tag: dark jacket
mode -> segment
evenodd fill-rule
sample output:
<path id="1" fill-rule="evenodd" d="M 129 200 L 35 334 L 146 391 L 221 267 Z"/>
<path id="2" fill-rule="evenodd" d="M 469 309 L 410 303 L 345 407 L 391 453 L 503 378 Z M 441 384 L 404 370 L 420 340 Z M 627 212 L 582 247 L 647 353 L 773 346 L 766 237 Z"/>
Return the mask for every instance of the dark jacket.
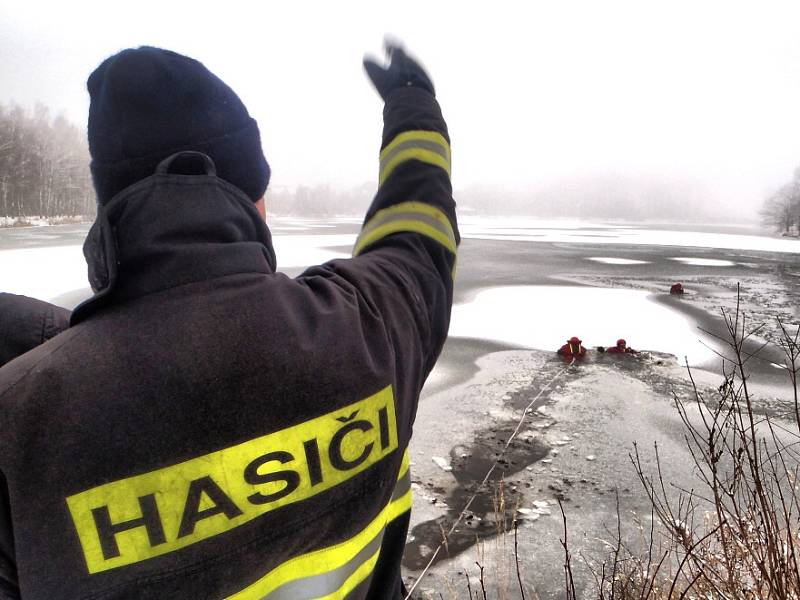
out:
<path id="1" fill-rule="evenodd" d="M 437 102 L 425 91 L 409 88 L 394 92 L 386 102 L 380 185 L 354 250 L 354 257 L 310 268 L 294 280 L 276 272 L 270 233 L 244 193 L 211 175 L 156 174 L 122 192 L 100 211 L 84 247 L 96 296 L 74 310 L 70 329 L 0 371 L 0 596 L 53 600 L 71 598 L 242 598 L 297 599 L 333 593 L 342 598 L 395 599 L 401 597 L 400 562 L 407 532 L 411 499 L 407 452 L 420 391 L 443 345 L 448 329 L 458 234 L 449 178 L 449 141 Z"/>
<path id="2" fill-rule="evenodd" d="M 70 311 L 33 298 L 6 293 L 0 293 L 0 367 L 3 365 L 53 337 L 67 328 L 70 316 Z"/>

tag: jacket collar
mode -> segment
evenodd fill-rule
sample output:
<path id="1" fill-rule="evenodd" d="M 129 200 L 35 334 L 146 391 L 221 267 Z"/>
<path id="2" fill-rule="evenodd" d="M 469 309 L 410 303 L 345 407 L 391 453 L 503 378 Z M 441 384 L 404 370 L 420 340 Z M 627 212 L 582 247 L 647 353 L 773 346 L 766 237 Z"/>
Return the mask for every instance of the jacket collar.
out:
<path id="1" fill-rule="evenodd" d="M 182 285 L 239 273 L 275 273 L 276 263 L 270 232 L 250 199 L 237 188 L 211 174 L 199 175 L 171 175 L 164 169 L 122 191 L 105 206 L 99 206 L 97 217 L 84 243 L 84 251 L 94 296 L 81 304 L 73 312 L 70 324 L 75 325 L 106 305 L 116 303 Z"/>

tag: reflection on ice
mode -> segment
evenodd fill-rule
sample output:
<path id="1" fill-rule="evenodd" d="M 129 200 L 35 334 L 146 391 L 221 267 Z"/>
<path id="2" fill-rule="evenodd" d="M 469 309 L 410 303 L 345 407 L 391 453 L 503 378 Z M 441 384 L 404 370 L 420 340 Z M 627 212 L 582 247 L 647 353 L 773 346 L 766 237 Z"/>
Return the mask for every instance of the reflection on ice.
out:
<path id="1" fill-rule="evenodd" d="M 736 263 L 728 260 L 699 258 L 687 257 L 676 257 L 671 259 L 688 265 L 697 266 L 715 266 L 724 267 L 735 266 Z"/>
<path id="2" fill-rule="evenodd" d="M 648 264 L 649 261 L 636 260 L 632 259 L 621 258 L 611 257 L 587 257 L 588 261 L 589 260 L 606 264 L 621 265 L 629 265 Z"/>
<path id="3" fill-rule="evenodd" d="M 472 301 L 454 306 L 450 331 L 451 336 L 487 339 L 519 346 L 554 351 L 573 335 L 580 336 L 587 348 L 613 345 L 616 339 L 624 337 L 632 348 L 670 353 L 680 358 L 688 356 L 690 364 L 697 365 L 713 357 L 713 352 L 699 341 L 704 335 L 679 314 L 648 299 L 649 293 L 645 291 L 566 286 L 503 286 L 483 289 L 477 293 Z"/>

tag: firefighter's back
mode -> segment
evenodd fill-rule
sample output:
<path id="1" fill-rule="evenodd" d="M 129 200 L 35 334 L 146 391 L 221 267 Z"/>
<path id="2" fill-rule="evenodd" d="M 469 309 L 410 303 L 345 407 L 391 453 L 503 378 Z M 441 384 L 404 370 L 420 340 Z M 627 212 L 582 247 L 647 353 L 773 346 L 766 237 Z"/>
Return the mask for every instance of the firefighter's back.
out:
<path id="1" fill-rule="evenodd" d="M 262 597 L 284 585 L 300 586 L 314 576 L 319 590 L 337 591 L 350 578 L 352 591 L 371 578 L 358 576 L 358 569 L 382 576 L 365 565 L 376 560 L 387 521 L 408 510 L 400 465 L 410 432 L 399 426 L 410 418 L 396 413 L 393 355 L 382 322 L 355 293 L 327 280 L 310 285 L 278 275 L 246 274 L 197 283 L 129 302 L 84 322 L 14 365 L 19 373 L 34 364 L 37 376 L 21 375 L 15 397 L 25 401 L 4 405 L 6 423 L 15 433 L 14 465 L 4 464 L 16 499 L 15 534 L 21 579 L 32 597 L 71 598 L 87 596 L 221 598 L 256 587 L 241 597 Z M 263 586 L 252 580 L 254 571 L 264 573 Z"/>

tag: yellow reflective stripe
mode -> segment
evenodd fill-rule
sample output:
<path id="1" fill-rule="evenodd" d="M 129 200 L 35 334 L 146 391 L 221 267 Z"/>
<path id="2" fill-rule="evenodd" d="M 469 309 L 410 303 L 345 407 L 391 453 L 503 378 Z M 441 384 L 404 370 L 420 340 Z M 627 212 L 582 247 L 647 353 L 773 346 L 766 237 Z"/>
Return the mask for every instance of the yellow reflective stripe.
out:
<path id="1" fill-rule="evenodd" d="M 399 498 L 391 502 L 387 507 L 387 523 L 392 521 L 411 509 L 413 500 L 412 490 L 409 488 L 405 494 Z"/>
<path id="2" fill-rule="evenodd" d="M 342 543 L 299 556 L 280 565 L 252 585 L 229 597 L 228 600 L 249 600 L 257 598 L 265 598 L 282 586 L 295 580 L 307 578 L 333 571 L 343 566 L 357 555 L 359 551 L 382 531 L 386 523 L 387 506 L 368 526 L 355 536 Z M 342 595 L 333 597 L 342 597 L 361 581 L 354 584 L 349 590 L 346 584 L 336 591 Z"/>
<path id="3" fill-rule="evenodd" d="M 425 235 L 441 244 L 454 253 L 456 252 L 455 244 L 448 238 L 440 232 L 426 224 L 413 220 L 400 220 L 388 223 L 377 228 L 368 235 L 360 239 L 363 247 L 370 245 L 376 241 L 393 233 L 406 232 L 413 232 Z M 360 249 L 356 249 L 356 254 L 360 253 Z"/>
<path id="4" fill-rule="evenodd" d="M 394 204 L 377 212 L 363 228 L 368 229 L 371 224 L 379 220 L 380 217 L 407 212 L 412 212 L 438 220 L 444 225 L 451 227 L 450 221 L 441 209 L 435 206 L 425 202 L 415 201 L 407 201 Z"/>
<path id="5" fill-rule="evenodd" d="M 396 149 L 400 145 L 410 141 L 423 141 L 435 143 L 442 147 L 449 155 L 450 151 L 450 147 L 445 137 L 438 132 L 421 130 L 413 130 L 400 133 L 380 152 L 380 159 L 383 160 Z"/>
<path id="6" fill-rule="evenodd" d="M 398 481 L 400 481 L 410 469 L 410 455 L 407 447 L 404 453 L 399 471 L 398 477 Z"/>
<path id="7" fill-rule="evenodd" d="M 309 598 L 343 599 L 372 573 L 380 553 L 380 545 L 386 525 L 411 509 L 412 491 L 410 487 L 409 472 L 410 456 L 406 448 L 399 472 L 396 492 L 406 486 L 405 493 L 388 503 L 375 519 L 353 537 L 339 544 L 311 552 L 294 558 L 282 564 L 243 590 L 227 598 L 227 600 L 297 600 Z M 352 562 L 370 546 L 378 548 L 343 579 L 337 579 L 337 574 L 346 573 Z"/>
<path id="8" fill-rule="evenodd" d="M 342 600 L 372 573 L 379 557 L 380 553 L 380 547 L 376 552 L 353 573 L 346 581 L 341 589 L 318 599 L 320 600 Z"/>
<path id="9" fill-rule="evenodd" d="M 445 137 L 437 132 L 427 131 L 407 131 L 396 136 L 384 149 L 380 155 L 379 187 L 383 184 L 386 180 L 399 165 L 410 160 L 416 160 L 442 168 L 450 177 L 451 173 L 451 151 L 450 146 Z"/>
<path id="10" fill-rule="evenodd" d="M 410 456 L 407 448 L 404 453 L 403 458 L 399 472 L 398 480 L 392 500 L 387 507 L 388 511 L 387 522 L 391 522 L 404 513 L 411 509 L 412 503 L 412 491 L 410 483 Z M 398 493 L 403 494 L 398 497 Z"/>
<path id="11" fill-rule="evenodd" d="M 455 255 L 457 251 L 455 235 L 451 224 L 445 213 L 438 208 L 429 204 L 415 201 L 409 201 L 397 204 L 377 212 L 364 227 L 358 238 L 353 253 L 354 257 L 359 255 L 365 248 L 390 234 L 402 232 L 410 232 L 422 234 L 441 244 Z"/>
<path id="12" fill-rule="evenodd" d="M 395 169 L 401 164 L 410 160 L 416 160 L 442 168 L 451 177 L 451 169 L 450 162 L 434 152 L 420 148 L 411 148 L 396 155 L 382 167 L 379 176 L 379 187 L 382 186 Z"/>

